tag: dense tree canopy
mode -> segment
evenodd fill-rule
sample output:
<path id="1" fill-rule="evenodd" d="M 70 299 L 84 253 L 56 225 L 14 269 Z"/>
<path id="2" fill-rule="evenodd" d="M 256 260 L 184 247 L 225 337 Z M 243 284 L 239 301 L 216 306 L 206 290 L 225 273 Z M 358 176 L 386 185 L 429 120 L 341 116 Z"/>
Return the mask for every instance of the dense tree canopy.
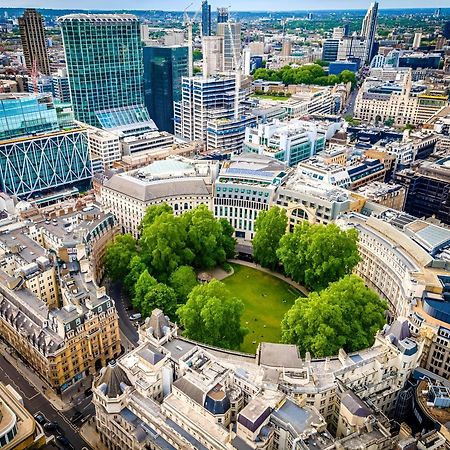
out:
<path id="1" fill-rule="evenodd" d="M 171 273 L 181 265 L 189 264 L 193 261 L 195 256 L 187 246 L 187 232 L 180 219 L 174 216 L 172 212 L 164 212 L 154 218 L 152 224 L 143 226 L 142 235 L 139 241 L 142 250 L 141 254 L 151 274 L 155 276 L 158 280 L 167 281 Z"/>
<path id="2" fill-rule="evenodd" d="M 307 298 L 299 298 L 285 316 L 282 322 L 282 342 L 296 344 L 303 355 L 308 351 L 315 357 L 323 357 L 337 354 L 341 347 L 348 352 L 353 352 L 373 345 L 375 333 L 382 328 L 385 323 L 385 312 L 388 307 L 375 293 L 366 287 L 361 279 L 354 275 L 347 275 L 339 281 L 332 283 L 325 289 L 320 292 L 311 292 Z"/>
<path id="3" fill-rule="evenodd" d="M 141 311 L 144 316 L 150 316 L 155 307 L 161 309 L 172 321 L 176 321 L 177 301 L 177 297 L 175 291 L 170 287 L 162 283 L 158 283 L 149 289 L 144 298 L 141 305 Z"/>
<path id="4" fill-rule="evenodd" d="M 115 280 L 123 280 L 128 272 L 128 266 L 131 260 L 136 254 L 137 252 L 135 239 L 129 234 L 125 234 L 116 236 L 113 242 L 109 243 L 106 248 L 105 261 L 106 272 L 110 279 Z"/>
<path id="5" fill-rule="evenodd" d="M 132 257 L 128 266 L 128 272 L 124 279 L 124 288 L 127 293 L 133 298 L 135 294 L 135 286 L 141 274 L 146 270 L 146 266 L 141 257 L 137 254 Z"/>
<path id="6" fill-rule="evenodd" d="M 149 273 L 146 268 L 140 275 L 134 287 L 133 307 L 139 310 L 142 310 L 143 305 L 145 301 L 145 298 L 150 289 L 154 287 L 157 283 L 157 282 Z"/>
<path id="7" fill-rule="evenodd" d="M 224 236 L 223 223 L 216 219 L 206 205 L 201 204 L 196 208 L 183 214 L 180 219 L 186 232 L 186 245 L 190 250 L 194 256 L 192 263 L 194 267 L 208 269 L 225 262 L 227 255 L 223 244 L 226 236 Z"/>
<path id="8" fill-rule="evenodd" d="M 189 266 L 180 266 L 174 271 L 170 277 L 169 283 L 176 293 L 179 303 L 185 303 L 189 294 L 193 288 L 197 286 L 197 279 L 196 274 L 193 268 Z"/>
<path id="9" fill-rule="evenodd" d="M 288 65 L 278 70 L 259 68 L 254 72 L 253 77 L 255 80 L 260 79 L 267 81 L 282 81 L 285 85 L 300 84 L 316 84 L 324 86 L 350 82 L 354 85 L 356 82 L 356 74 L 348 70 L 344 70 L 338 75 L 328 75 L 322 67 L 318 64 L 307 64 L 299 67 L 293 67 Z"/>
<path id="10" fill-rule="evenodd" d="M 350 273 L 360 259 L 357 247 L 358 235 L 357 230 L 351 229 L 346 231 L 333 224 L 324 225 L 320 224 L 310 224 L 305 221 L 296 226 L 293 232 L 284 235 L 281 239 L 277 255 L 284 267 L 285 273 L 294 280 L 312 290 L 322 290 L 331 282 L 337 281 L 345 275 Z"/>
<path id="11" fill-rule="evenodd" d="M 217 280 L 213 280 L 206 284 L 195 287 L 189 295 L 187 303 L 178 309 L 178 315 L 181 323 L 184 328 L 184 335 L 190 338 L 210 345 L 233 349 L 238 349 L 243 340 L 247 330 L 241 326 L 241 316 L 244 309 L 244 305 L 242 301 L 231 296 L 230 292 L 226 288 L 224 284 Z"/>
<path id="12" fill-rule="evenodd" d="M 285 234 L 287 225 L 287 218 L 286 211 L 278 206 L 274 206 L 269 211 L 260 211 L 255 223 L 255 228 L 256 232 L 252 242 L 254 260 L 263 266 L 274 270 L 278 265 L 277 249 L 278 249 L 281 237 Z"/>

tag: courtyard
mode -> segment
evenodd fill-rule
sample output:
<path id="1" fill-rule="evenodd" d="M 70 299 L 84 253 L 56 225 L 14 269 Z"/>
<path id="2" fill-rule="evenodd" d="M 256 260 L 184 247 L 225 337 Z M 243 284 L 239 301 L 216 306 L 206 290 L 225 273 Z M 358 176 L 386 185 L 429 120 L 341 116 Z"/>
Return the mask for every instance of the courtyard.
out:
<path id="1" fill-rule="evenodd" d="M 231 264 L 235 273 L 222 280 L 232 295 L 243 300 L 245 308 L 242 318 L 242 323 L 249 331 L 245 338 L 240 350 L 249 353 L 254 353 L 260 341 L 278 343 L 281 338 L 280 324 L 285 314 L 294 303 L 296 299 L 302 295 L 297 289 L 277 277 L 253 268 L 237 264 Z"/>

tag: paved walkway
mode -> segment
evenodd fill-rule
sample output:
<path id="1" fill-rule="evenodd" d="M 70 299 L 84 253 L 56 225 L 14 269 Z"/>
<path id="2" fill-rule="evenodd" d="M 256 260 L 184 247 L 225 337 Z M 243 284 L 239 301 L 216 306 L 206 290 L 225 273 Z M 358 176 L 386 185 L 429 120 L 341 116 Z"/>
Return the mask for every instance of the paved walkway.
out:
<path id="1" fill-rule="evenodd" d="M 264 268 L 257 264 L 249 262 L 236 259 L 229 259 L 228 262 L 245 266 L 250 267 L 269 274 L 282 280 L 299 290 L 303 295 L 308 296 L 309 292 L 306 288 L 298 283 L 287 277 L 277 272 Z M 226 275 L 231 275 L 230 273 Z"/>
<path id="2" fill-rule="evenodd" d="M 97 432 L 94 419 L 93 418 L 86 422 L 80 429 L 80 434 L 85 441 L 88 442 L 91 447 L 96 450 L 108 450 L 107 446 L 101 442 L 99 433 Z"/>

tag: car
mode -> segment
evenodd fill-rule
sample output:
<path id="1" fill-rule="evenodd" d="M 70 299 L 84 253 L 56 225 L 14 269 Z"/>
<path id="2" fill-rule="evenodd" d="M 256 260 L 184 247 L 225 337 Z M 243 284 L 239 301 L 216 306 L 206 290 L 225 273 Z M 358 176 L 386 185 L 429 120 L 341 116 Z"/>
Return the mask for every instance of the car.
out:
<path id="1" fill-rule="evenodd" d="M 129 316 L 130 320 L 134 321 L 139 320 L 143 317 L 142 316 L 140 313 L 134 313 Z"/>
<path id="2" fill-rule="evenodd" d="M 40 412 L 38 412 L 33 416 L 36 421 L 37 422 L 41 425 L 45 424 L 47 421 L 47 420 L 44 415 Z"/>
<path id="3" fill-rule="evenodd" d="M 43 427 L 46 431 L 58 431 L 59 429 L 59 425 L 58 423 L 53 421 L 49 421 L 44 424 Z"/>
<path id="4" fill-rule="evenodd" d="M 61 435 L 57 435 L 55 439 L 56 442 L 61 445 L 65 448 L 72 450 L 76 450 L 75 449 L 74 447 L 66 437 Z"/>

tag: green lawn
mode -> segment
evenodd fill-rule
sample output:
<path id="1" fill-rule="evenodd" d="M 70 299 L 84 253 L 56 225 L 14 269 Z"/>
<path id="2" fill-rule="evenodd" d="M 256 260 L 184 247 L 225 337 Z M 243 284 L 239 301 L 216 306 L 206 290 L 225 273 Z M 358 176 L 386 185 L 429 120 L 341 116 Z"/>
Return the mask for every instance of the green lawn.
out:
<path id="1" fill-rule="evenodd" d="M 265 100 L 264 99 L 270 100 L 283 101 L 289 100 L 290 96 L 279 96 L 260 94 L 253 94 L 249 97 Z"/>
<path id="2" fill-rule="evenodd" d="M 242 325 L 249 329 L 249 333 L 247 334 L 241 347 L 242 352 L 254 353 L 260 341 L 278 343 L 281 337 L 280 323 L 286 311 L 292 306 L 294 302 L 301 294 L 293 287 L 281 280 L 268 274 L 249 267 L 233 264 L 234 274 L 224 279 L 223 282 L 234 296 L 239 298 L 245 303 L 245 310 L 242 317 Z"/>

